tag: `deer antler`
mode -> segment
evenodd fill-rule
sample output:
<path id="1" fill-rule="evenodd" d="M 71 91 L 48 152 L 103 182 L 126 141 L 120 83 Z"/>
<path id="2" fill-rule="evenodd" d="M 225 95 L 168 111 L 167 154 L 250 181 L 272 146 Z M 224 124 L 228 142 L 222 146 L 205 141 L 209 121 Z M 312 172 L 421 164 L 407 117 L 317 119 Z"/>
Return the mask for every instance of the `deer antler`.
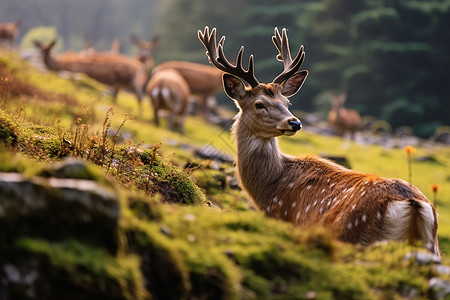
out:
<path id="1" fill-rule="evenodd" d="M 276 77 L 272 82 L 280 84 L 282 83 L 298 71 L 302 64 L 305 57 L 305 54 L 303 45 L 301 46 L 297 55 L 292 62 L 286 30 L 283 28 L 281 37 L 277 27 L 275 28 L 274 33 L 272 40 L 278 51 L 277 60 L 283 61 L 284 67 L 284 71 Z"/>
<path id="2" fill-rule="evenodd" d="M 250 55 L 248 67 L 247 71 L 243 69 L 242 64 L 242 58 L 244 47 L 242 46 L 238 52 L 236 62 L 236 66 L 232 65 L 226 58 L 223 51 L 223 46 L 225 39 L 224 35 L 221 39 L 218 44 L 218 48 L 217 49 L 216 36 L 216 28 L 212 29 L 210 35 L 208 26 L 206 26 L 204 32 L 198 31 L 198 36 L 200 40 L 208 51 L 206 53 L 208 57 L 210 62 L 219 69 L 225 72 L 236 76 L 246 81 L 250 85 L 254 88 L 260 83 L 256 78 L 254 74 L 254 62 L 253 55 Z"/>

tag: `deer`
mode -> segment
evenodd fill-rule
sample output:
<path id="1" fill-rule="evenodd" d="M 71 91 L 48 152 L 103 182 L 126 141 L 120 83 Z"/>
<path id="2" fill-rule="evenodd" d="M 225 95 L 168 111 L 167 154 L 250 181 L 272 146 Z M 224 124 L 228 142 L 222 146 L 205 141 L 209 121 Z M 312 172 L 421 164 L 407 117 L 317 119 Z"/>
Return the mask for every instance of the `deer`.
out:
<path id="1" fill-rule="evenodd" d="M 176 123 L 178 126 L 178 130 L 182 135 L 184 132 L 184 124 L 189 104 L 190 90 L 188 85 L 182 76 L 175 69 L 165 69 L 154 74 L 150 80 L 146 88 L 146 92 L 150 96 L 152 105 L 154 110 L 154 120 L 156 125 L 159 126 L 159 115 L 160 111 L 168 111 L 168 129 L 173 131 Z"/>
<path id="2" fill-rule="evenodd" d="M 9 23 L 0 23 L 0 41 L 4 41 L 6 45 L 12 46 L 16 40 L 21 22 L 19 19 L 18 21 Z"/>
<path id="3" fill-rule="evenodd" d="M 213 67 L 207 65 L 184 61 L 167 61 L 155 67 L 155 72 L 166 69 L 176 69 L 184 79 L 185 79 L 189 86 L 192 94 L 197 100 L 199 104 L 199 113 L 203 118 L 208 118 L 209 114 L 209 107 L 216 94 L 223 91 L 222 82 L 222 76 L 223 72 Z"/>
<path id="4" fill-rule="evenodd" d="M 105 53 L 101 53 L 95 52 L 88 55 L 83 55 L 73 52 L 66 52 L 56 57 L 52 55 L 52 50 L 56 43 L 56 39 L 45 45 L 38 41 L 34 41 L 35 46 L 40 50 L 44 63 L 49 70 L 56 71 L 66 71 L 83 73 L 96 80 L 113 88 L 113 101 L 115 104 L 118 93 L 121 88 L 126 88 L 130 90 L 136 95 L 139 105 L 141 105 L 142 99 L 142 92 L 146 79 L 146 70 L 144 64 L 134 59 L 121 54 Z"/>
<path id="5" fill-rule="evenodd" d="M 136 56 L 136 59 L 146 65 L 145 66 L 149 72 L 154 66 L 154 61 L 153 56 L 152 54 L 154 49 L 159 43 L 159 37 L 154 38 L 150 41 L 141 40 L 137 35 L 132 34 L 131 36 L 131 40 L 133 44 L 135 44 L 138 48 L 138 52 Z"/>
<path id="6" fill-rule="evenodd" d="M 361 124 L 361 116 L 356 110 L 343 108 L 343 105 L 347 98 L 347 93 L 342 93 L 338 96 L 332 94 L 330 95 L 331 105 L 331 109 L 328 114 L 328 120 L 330 124 L 333 128 L 340 136 L 344 136 L 348 133 L 350 135 L 350 139 L 353 140 L 356 131 L 360 128 Z"/>
<path id="7" fill-rule="evenodd" d="M 254 58 L 250 56 L 247 71 L 242 66 L 243 47 L 238 51 L 236 65 L 231 64 L 225 56 L 223 49 L 225 37 L 216 42 L 216 29 L 205 27 L 204 31 L 198 31 L 198 37 L 205 47 L 210 62 L 217 68 L 224 72 L 223 85 L 225 92 L 236 104 L 239 110 L 231 129 L 237 148 L 236 168 L 240 185 L 257 207 L 268 217 L 290 222 L 296 226 L 306 227 L 319 225 L 329 229 L 333 237 L 344 242 L 367 246 L 379 241 L 396 240 L 419 244 L 440 257 L 437 236 L 437 220 L 435 208 L 419 189 L 403 180 L 394 178 L 384 178 L 351 170 L 325 159 L 311 155 L 293 156 L 281 152 L 278 143 L 278 136 L 292 136 L 302 129 L 302 122 L 289 111 L 289 98 L 296 94 L 302 86 L 308 74 L 307 70 L 299 70 L 305 57 L 303 44 L 293 60 L 291 56 L 286 29 L 280 33 L 276 27 L 272 40 L 278 52 L 277 59 L 283 62 L 284 70 L 270 83 L 260 83 L 254 75 Z"/>

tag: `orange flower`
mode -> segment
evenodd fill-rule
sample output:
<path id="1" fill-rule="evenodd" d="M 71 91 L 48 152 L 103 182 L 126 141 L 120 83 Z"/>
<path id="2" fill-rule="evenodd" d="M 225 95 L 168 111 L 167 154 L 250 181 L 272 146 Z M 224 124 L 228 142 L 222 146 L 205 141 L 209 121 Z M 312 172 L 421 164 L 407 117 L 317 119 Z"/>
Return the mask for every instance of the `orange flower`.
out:
<path id="1" fill-rule="evenodd" d="M 440 191 L 440 186 L 437 184 L 433 184 L 431 187 L 431 191 L 434 193 L 436 193 Z"/>
<path id="2" fill-rule="evenodd" d="M 407 146 L 403 149 L 407 154 L 411 154 L 416 152 L 416 149 L 410 145 Z"/>

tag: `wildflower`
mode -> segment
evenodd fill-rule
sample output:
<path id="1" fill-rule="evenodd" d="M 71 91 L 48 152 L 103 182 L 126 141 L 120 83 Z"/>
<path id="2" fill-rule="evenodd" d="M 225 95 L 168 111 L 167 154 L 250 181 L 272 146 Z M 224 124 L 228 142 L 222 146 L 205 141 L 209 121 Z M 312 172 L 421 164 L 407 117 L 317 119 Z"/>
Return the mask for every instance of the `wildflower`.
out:
<path id="1" fill-rule="evenodd" d="M 431 191 L 434 193 L 438 193 L 440 190 L 440 186 L 437 184 L 433 184 L 431 187 Z"/>
<path id="2" fill-rule="evenodd" d="M 434 184 L 431 186 L 431 190 L 433 193 L 433 203 L 435 208 L 437 208 L 437 194 L 440 190 L 440 186 L 438 184 Z"/>
<path id="3" fill-rule="evenodd" d="M 403 149 L 407 154 L 408 155 L 412 154 L 416 152 L 416 150 L 413 146 L 409 145 L 403 148 L 405 149 Z"/>

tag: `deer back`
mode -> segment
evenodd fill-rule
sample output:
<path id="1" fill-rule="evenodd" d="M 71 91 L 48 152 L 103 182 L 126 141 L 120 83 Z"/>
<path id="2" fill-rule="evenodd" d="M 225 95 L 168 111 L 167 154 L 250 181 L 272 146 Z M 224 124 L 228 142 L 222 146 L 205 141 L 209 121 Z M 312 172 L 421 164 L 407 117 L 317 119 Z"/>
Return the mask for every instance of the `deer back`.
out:
<path id="1" fill-rule="evenodd" d="M 181 75 L 176 70 L 170 69 L 164 69 L 166 70 L 161 70 L 155 73 L 150 80 L 146 88 L 146 92 L 151 98 L 155 109 L 161 109 L 171 111 L 175 111 L 178 115 L 182 115 L 186 113 L 188 107 L 190 92 L 189 86 Z"/>
<path id="2" fill-rule="evenodd" d="M 189 62 L 181 61 L 169 61 L 158 65 L 155 70 L 173 69 L 177 70 L 184 79 L 185 79 L 189 86 L 192 94 L 199 95 L 209 96 L 214 95 L 223 90 L 222 79 L 222 72 L 213 67 L 206 65 Z"/>

